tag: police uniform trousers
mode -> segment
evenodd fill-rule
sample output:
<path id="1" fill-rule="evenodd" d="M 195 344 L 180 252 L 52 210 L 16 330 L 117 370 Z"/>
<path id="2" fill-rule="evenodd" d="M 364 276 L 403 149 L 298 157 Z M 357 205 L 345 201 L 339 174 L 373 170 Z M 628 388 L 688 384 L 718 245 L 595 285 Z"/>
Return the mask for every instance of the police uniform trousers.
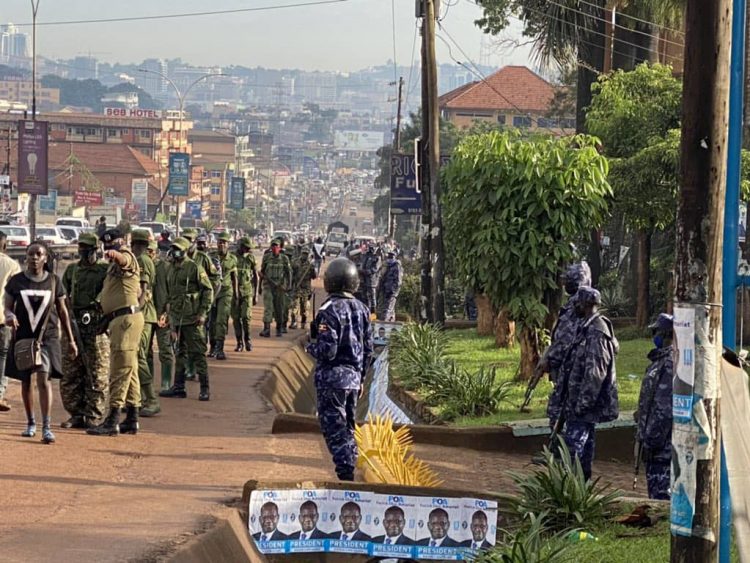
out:
<path id="1" fill-rule="evenodd" d="M 231 299 L 231 312 L 236 339 L 238 343 L 251 340 L 250 325 L 252 317 L 252 296 L 246 296 L 240 295 L 238 300 Z"/>
<path id="2" fill-rule="evenodd" d="M 568 448 L 572 458 L 579 458 L 584 475 L 587 480 L 591 478 L 593 461 L 595 452 L 595 424 L 584 422 L 566 422 L 563 433 L 563 437 Z"/>
<path id="3" fill-rule="evenodd" d="M 110 352 L 110 342 L 106 334 L 96 335 L 96 324 L 82 325 L 79 320 L 78 324 L 80 332 L 82 348 L 76 358 L 71 358 L 68 353 L 62 355 L 63 376 L 60 382 L 60 391 L 63 407 L 73 417 L 82 416 L 92 419 L 98 419 L 104 416 L 108 404 L 109 386 Z M 68 345 L 67 336 L 63 331 L 61 336 L 63 346 L 67 349 Z"/>
<path id="4" fill-rule="evenodd" d="M 313 292 L 306 290 L 300 290 L 295 295 L 292 308 L 291 315 L 295 318 L 299 316 L 301 320 L 306 321 L 308 316 L 308 302 Z"/>
<path id="5" fill-rule="evenodd" d="M 232 294 L 230 288 L 221 288 L 219 297 L 215 301 L 211 311 L 210 340 L 212 342 L 225 340 L 228 329 L 228 324 L 231 313 L 232 305 Z"/>
<path id="6" fill-rule="evenodd" d="M 267 283 L 263 287 L 263 296 L 264 308 L 263 323 L 271 323 L 274 319 L 279 327 L 283 325 L 286 319 L 287 293 L 280 288 L 273 287 Z"/>
<path id="7" fill-rule="evenodd" d="M 114 319 L 109 323 L 110 343 L 110 409 L 119 409 L 126 405 L 137 407 L 141 406 L 140 384 L 138 374 L 138 357 L 139 347 L 144 326 L 143 314 L 140 312 L 133 314 L 122 315 Z"/>
<path id="8" fill-rule="evenodd" d="M 171 386 L 174 369 L 174 364 L 175 360 L 174 351 L 172 346 L 171 331 L 169 327 L 160 327 L 156 324 L 155 328 L 159 360 L 161 367 L 161 389 L 167 389 Z"/>
<path id="9" fill-rule="evenodd" d="M 378 318 L 383 321 L 390 322 L 394 322 L 395 320 L 397 296 L 395 294 L 390 296 L 383 296 L 380 303 L 379 313 Z"/>
<path id="10" fill-rule="evenodd" d="M 670 491 L 670 482 L 671 460 L 672 454 L 671 447 L 671 443 L 669 441 L 663 448 L 656 450 L 648 450 L 645 457 L 646 475 L 647 485 L 649 498 L 653 499 L 668 500 L 671 498 Z"/>
<path id="11" fill-rule="evenodd" d="M 364 289 L 365 304 L 367 305 L 371 312 L 376 311 L 377 303 L 377 285 L 368 284 Z"/>
<path id="12" fill-rule="evenodd" d="M 199 378 L 202 385 L 207 384 L 208 380 L 208 367 L 206 357 L 207 348 L 204 327 L 194 324 L 189 325 L 183 325 L 176 328 L 178 338 L 177 343 L 178 348 L 175 377 L 175 387 L 180 388 L 184 388 L 184 383 L 186 375 L 187 363 L 190 362 Z"/>
<path id="13" fill-rule="evenodd" d="M 339 389 L 324 387 L 317 387 L 317 404 L 318 418 L 328 449 L 332 456 L 337 476 L 341 480 L 353 480 L 353 475 L 358 455 L 357 445 L 354 437 L 355 421 L 355 413 L 359 391 L 355 389 Z"/>

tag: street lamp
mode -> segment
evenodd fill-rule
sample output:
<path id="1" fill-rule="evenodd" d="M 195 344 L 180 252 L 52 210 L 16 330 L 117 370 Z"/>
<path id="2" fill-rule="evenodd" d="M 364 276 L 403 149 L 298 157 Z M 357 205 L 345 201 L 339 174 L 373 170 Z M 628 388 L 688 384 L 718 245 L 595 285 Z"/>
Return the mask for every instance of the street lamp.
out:
<path id="1" fill-rule="evenodd" d="M 179 143 L 178 152 L 183 152 L 183 128 L 184 106 L 185 99 L 192 88 L 200 82 L 210 78 L 229 75 L 221 73 L 209 73 L 201 76 L 188 85 L 183 93 L 176 84 L 167 76 L 163 73 L 159 71 L 142 68 L 138 68 L 139 72 L 154 74 L 161 77 L 171 85 L 177 96 L 179 107 Z M 179 205 L 177 205 L 176 216 L 176 223 L 177 234 L 179 234 Z M 161 196 L 161 200 L 157 205 L 157 210 L 167 193 L 166 190 Z"/>

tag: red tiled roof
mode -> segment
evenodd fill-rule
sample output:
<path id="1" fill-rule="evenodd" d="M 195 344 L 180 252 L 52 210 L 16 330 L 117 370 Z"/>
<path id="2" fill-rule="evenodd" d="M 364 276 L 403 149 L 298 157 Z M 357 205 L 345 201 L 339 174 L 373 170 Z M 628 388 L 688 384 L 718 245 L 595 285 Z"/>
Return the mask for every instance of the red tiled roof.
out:
<path id="1" fill-rule="evenodd" d="M 554 86 L 526 67 L 522 66 L 505 66 L 493 74 L 487 77 L 485 81 L 480 81 L 465 85 L 445 94 L 440 97 L 439 104 L 441 109 L 482 110 L 517 110 L 543 112 L 547 110 L 553 98 L 555 90 Z"/>
<path id="2" fill-rule="evenodd" d="M 135 176 L 146 176 L 158 174 L 158 164 L 128 145 L 117 144 L 83 143 L 50 143 L 49 147 L 48 166 L 50 170 L 62 170 L 71 152 L 94 174 L 99 173 L 108 173 L 131 174 Z"/>

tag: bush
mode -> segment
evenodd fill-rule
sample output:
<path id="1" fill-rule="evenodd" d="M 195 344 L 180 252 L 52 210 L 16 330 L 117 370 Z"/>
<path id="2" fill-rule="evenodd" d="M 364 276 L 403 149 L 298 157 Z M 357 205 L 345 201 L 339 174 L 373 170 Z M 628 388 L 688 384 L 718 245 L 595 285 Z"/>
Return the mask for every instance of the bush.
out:
<path id="1" fill-rule="evenodd" d="M 569 451 L 561 438 L 558 446 L 560 450 L 559 459 L 546 447 L 543 453 L 544 462 L 542 467 L 537 468 L 530 474 L 513 473 L 512 477 L 520 491 L 520 495 L 509 497 L 517 512 L 524 517 L 531 515 L 545 515 L 545 523 L 551 530 L 562 531 L 577 528 L 591 528 L 602 522 L 604 518 L 612 514 L 619 497 L 619 491 L 611 491 L 609 485 L 599 485 L 599 478 L 593 480 L 585 480 L 579 458 L 571 459 Z"/>
<path id="2" fill-rule="evenodd" d="M 447 339 L 438 326 L 426 324 L 408 323 L 399 332 L 392 335 L 389 344 L 389 360 L 391 374 L 409 389 L 415 389 L 427 385 L 433 378 L 436 373 L 442 373 L 447 363 L 445 359 L 447 344 Z"/>
<path id="3" fill-rule="evenodd" d="M 397 312 L 404 314 L 410 319 L 419 319 L 419 309 L 421 292 L 420 277 L 418 274 L 408 274 L 404 273 L 402 284 L 397 299 Z"/>
<path id="4" fill-rule="evenodd" d="M 500 544 L 491 550 L 480 554 L 474 559 L 475 563 L 560 563 L 570 560 L 569 553 L 573 546 L 566 538 L 566 533 L 560 532 L 551 532 L 545 525 L 546 513 L 538 516 L 530 515 L 525 525 L 514 532 L 507 534 Z"/>
<path id="5" fill-rule="evenodd" d="M 437 373 L 427 387 L 426 398 L 429 404 L 439 404 L 444 406 L 440 417 L 446 419 L 453 419 L 460 416 L 481 416 L 494 414 L 499 409 L 500 403 L 506 399 L 513 386 L 512 382 L 506 381 L 499 385 L 496 384 L 496 367 L 483 367 L 473 374 L 451 362 L 445 369 Z"/>

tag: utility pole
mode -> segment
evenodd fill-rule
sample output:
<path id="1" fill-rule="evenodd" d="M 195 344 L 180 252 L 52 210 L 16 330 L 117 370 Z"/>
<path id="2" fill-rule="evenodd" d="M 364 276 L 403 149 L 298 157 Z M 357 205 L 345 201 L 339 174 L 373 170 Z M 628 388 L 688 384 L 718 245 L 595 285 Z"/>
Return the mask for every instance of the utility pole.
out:
<path id="1" fill-rule="evenodd" d="M 429 104 L 429 74 L 427 68 L 429 64 L 427 53 L 428 49 L 429 35 L 427 20 L 428 4 L 431 0 L 421 0 L 421 10 L 417 17 L 422 17 L 421 74 L 422 116 L 421 139 L 415 148 L 415 158 L 418 163 L 419 186 L 421 193 L 421 226 L 419 234 L 419 239 L 421 254 L 421 269 L 420 274 L 421 290 L 419 314 L 421 322 L 433 322 L 432 311 L 431 254 L 431 235 L 430 231 L 431 221 L 430 176 L 429 164 L 427 160 L 427 152 L 425 145 L 430 135 Z"/>
<path id="2" fill-rule="evenodd" d="M 403 77 L 399 77 L 398 86 L 398 97 L 397 106 L 396 125 L 394 137 L 394 142 L 391 157 L 395 154 L 401 153 L 401 120 L 403 84 Z M 393 238 L 396 230 L 396 217 L 392 212 L 390 184 L 389 186 L 388 193 L 388 233 L 389 237 Z"/>
<path id="3" fill-rule="evenodd" d="M 685 15 L 686 30 L 684 60 L 689 61 L 684 73 L 680 172 L 681 182 L 677 220 L 675 303 L 674 311 L 677 359 L 673 391 L 673 415 L 672 451 L 673 483 L 671 524 L 672 538 L 671 562 L 717 562 L 719 534 L 720 450 L 721 439 L 719 374 L 722 350 L 722 260 L 728 143 L 728 117 L 732 0 L 687 0 Z"/>
<path id="4" fill-rule="evenodd" d="M 37 116 L 36 105 L 36 24 L 38 11 L 40 0 L 31 0 L 32 12 L 32 121 L 36 121 Z M 33 192 L 30 196 L 29 209 L 30 237 L 30 242 L 36 241 L 37 203 L 37 194 Z M 48 172 L 44 171 L 45 175 Z"/>

